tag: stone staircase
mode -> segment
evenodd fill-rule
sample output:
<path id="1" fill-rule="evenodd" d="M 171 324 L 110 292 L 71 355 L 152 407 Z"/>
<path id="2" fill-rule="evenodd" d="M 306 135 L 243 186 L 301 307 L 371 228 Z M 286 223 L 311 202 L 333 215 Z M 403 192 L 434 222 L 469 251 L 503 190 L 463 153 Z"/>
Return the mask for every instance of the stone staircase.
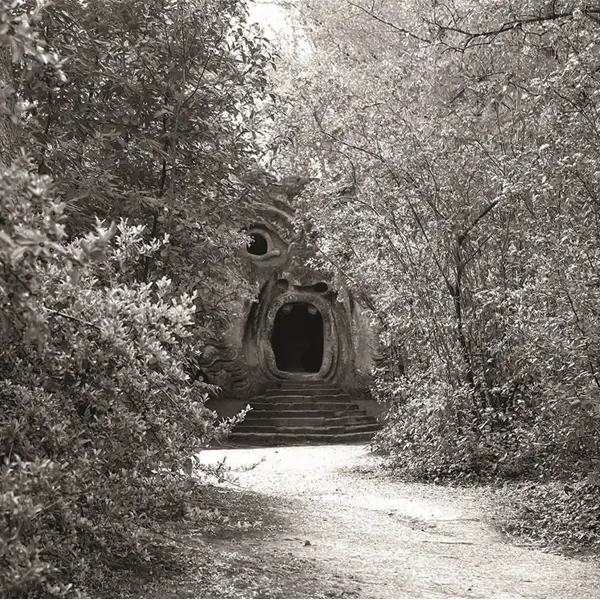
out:
<path id="1" fill-rule="evenodd" d="M 377 419 L 358 406 L 349 395 L 334 386 L 321 381 L 297 382 L 286 381 L 272 385 L 249 402 L 252 409 L 241 424 L 235 427 L 229 439 L 232 443 L 254 445 L 277 445 L 307 443 L 344 443 L 368 441 L 380 427 Z"/>

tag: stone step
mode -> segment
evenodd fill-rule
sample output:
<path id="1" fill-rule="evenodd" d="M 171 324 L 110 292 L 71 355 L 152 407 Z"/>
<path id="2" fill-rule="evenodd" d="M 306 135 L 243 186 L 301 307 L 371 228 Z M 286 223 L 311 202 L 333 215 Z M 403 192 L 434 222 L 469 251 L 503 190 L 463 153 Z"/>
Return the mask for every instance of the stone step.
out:
<path id="1" fill-rule="evenodd" d="M 356 404 L 349 402 L 327 402 L 309 401 L 285 402 L 272 403 L 268 402 L 251 400 L 249 403 L 252 408 L 256 410 L 281 413 L 289 411 L 314 410 L 352 411 L 360 409 Z"/>
<path id="2" fill-rule="evenodd" d="M 308 377 L 310 378 L 296 379 L 285 379 L 273 380 L 265 384 L 271 387 L 285 387 L 308 386 L 322 386 L 337 387 L 334 383 L 329 382 L 322 378 Z"/>
<path id="3" fill-rule="evenodd" d="M 265 387 L 286 389 L 299 388 L 319 387 L 332 388 L 336 388 L 340 387 L 332 383 L 328 383 L 320 379 L 308 379 L 304 381 L 273 381 L 265 385 Z"/>
<path id="4" fill-rule="evenodd" d="M 368 442 L 373 436 L 373 432 L 356 432 L 333 435 L 329 434 L 314 434 L 316 433 L 297 435 L 298 434 L 265 433 L 234 433 L 229 438 L 232 443 L 243 445 L 268 446 L 289 445 L 313 443 L 329 443 L 333 444 L 338 443 L 342 444 L 349 443 Z"/>
<path id="5" fill-rule="evenodd" d="M 339 395 L 344 393 L 339 388 L 331 387 L 326 388 L 322 387 L 317 388 L 315 387 L 295 387 L 293 388 L 268 388 L 262 391 L 260 395 L 269 396 L 273 396 L 293 394 L 314 396 L 325 395 Z"/>
<path id="6" fill-rule="evenodd" d="M 348 414 L 344 413 L 331 415 L 309 416 L 304 415 L 292 416 L 278 414 L 268 415 L 251 411 L 246 417 L 240 426 L 254 426 L 269 425 L 282 427 L 291 426 L 307 426 L 332 425 L 374 424 L 378 423 L 376 419 L 363 413 L 357 414 Z"/>
<path id="7" fill-rule="evenodd" d="M 317 403 L 326 402 L 352 402 L 352 398 L 349 396 L 344 394 L 334 395 L 321 395 L 299 394 L 281 394 L 268 396 L 260 395 L 254 397 L 253 401 L 262 401 L 274 404 L 281 402 L 287 402 L 308 401 Z"/>
<path id="8" fill-rule="evenodd" d="M 305 379 L 303 380 L 286 380 L 272 381 L 265 384 L 265 387 L 294 388 L 297 387 L 340 387 L 330 382 L 327 382 L 322 379 Z"/>
<path id="9" fill-rule="evenodd" d="M 252 415 L 252 418 L 263 417 L 269 418 L 278 417 L 292 418 L 299 417 L 315 418 L 322 417 L 330 418 L 343 416 L 349 414 L 355 414 L 356 411 L 336 410 L 321 410 L 317 409 L 313 410 L 302 409 L 298 410 L 289 410 L 285 411 L 273 410 L 254 409 L 248 413 L 246 419 Z"/>
<path id="10" fill-rule="evenodd" d="M 344 425 L 331 426 L 329 423 L 317 426 L 302 426 L 296 427 L 287 425 L 282 427 L 273 425 L 246 425 L 243 423 L 236 427 L 236 432 L 243 433 L 266 433 L 289 434 L 301 435 L 312 434 L 334 435 L 352 433 L 373 433 L 379 429 L 378 424 L 366 423 L 367 424 Z"/>
<path id="11" fill-rule="evenodd" d="M 349 395 L 339 390 L 305 390 L 300 389 L 296 390 L 266 390 L 256 396 L 268 398 L 279 397 L 294 396 L 315 398 L 328 397 L 333 397 L 335 398 L 345 396 L 350 397 Z"/>
<path id="12" fill-rule="evenodd" d="M 248 402 L 252 408 L 243 422 L 235 427 L 230 437 L 233 443 L 256 445 L 273 445 L 303 443 L 327 443 L 367 441 L 380 427 L 378 421 L 355 403 L 352 396 L 333 385 L 321 381 L 287 381 L 270 385 L 259 394 Z"/>

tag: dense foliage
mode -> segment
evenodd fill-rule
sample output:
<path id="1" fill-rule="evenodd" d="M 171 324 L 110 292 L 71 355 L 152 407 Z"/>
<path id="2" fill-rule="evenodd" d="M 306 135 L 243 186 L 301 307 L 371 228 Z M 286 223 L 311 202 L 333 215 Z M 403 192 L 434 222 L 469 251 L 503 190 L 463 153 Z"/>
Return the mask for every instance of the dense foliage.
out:
<path id="1" fill-rule="evenodd" d="M 156 251 L 161 245 L 144 243 L 141 228 L 121 224 L 116 232 L 102 228 L 67 244 L 57 221 L 61 207 L 48 197 L 43 180 L 27 173 L 27 165 L 18 163 L 1 178 L 4 222 L 0 255 L 5 271 L 2 302 L 4 343 L 0 355 L 2 369 L 0 435 L 2 529 L 0 589 L 8 596 L 62 593 L 66 582 L 79 588 L 102 583 L 103 561 L 128 557 L 143 561 L 146 549 L 138 542 L 140 524 L 166 510 L 181 513 L 186 496 L 180 469 L 184 460 L 214 435 L 213 414 L 205 408 L 206 386 L 191 382 L 184 369 L 194 315 L 193 296 L 173 297 L 169 280 L 132 284 L 127 281 L 128 271 L 140 256 Z"/>
<path id="2" fill-rule="evenodd" d="M 257 158 L 263 153 L 259 137 L 259 109 L 269 103 L 266 70 L 272 58 L 263 38 L 246 23 L 246 5 L 238 0 L 96 0 L 84 3 L 77 0 L 55 0 L 44 10 L 39 24 L 49 48 L 59 52 L 66 83 L 52 75 L 26 71 L 21 91 L 26 104 L 24 141 L 41 173 L 51 174 L 69 215 L 69 234 L 87 230 L 96 217 L 113 219 L 128 217 L 147 226 L 147 235 L 154 239 L 169 234 L 170 244 L 161 254 L 141 260 L 136 278 L 145 281 L 168 274 L 177 284 L 196 289 L 202 299 L 197 323 L 208 328 L 227 317 L 231 299 L 244 292 L 245 284 L 238 271 L 236 225 L 247 223 L 257 170 Z"/>
<path id="3" fill-rule="evenodd" d="M 190 374 L 189 362 L 200 353 L 207 336 L 220 333 L 229 296 L 244 294 L 236 272 L 237 220 L 244 212 L 243 200 L 252 190 L 241 178 L 250 173 L 260 149 L 251 134 L 251 113 L 261 100 L 268 57 L 260 39 L 246 27 L 244 6 L 236 2 L 145 2 L 108 0 L 95 2 L 56 2 L 31 8 L 18 1 L 0 8 L 0 45 L 11 53 L 15 83 L 3 87 L 2 119 L 20 129 L 0 140 L 15 160 L 0 175 L 0 407 L 0 596 L 29 597 L 101 592 L 109 567 L 147 563 L 150 557 L 146 533 L 162 516 L 183 516 L 195 483 L 187 478 L 189 456 L 228 427 L 214 425 L 215 415 L 204 406 L 210 386 Z M 220 272 L 213 266 L 220 260 L 229 266 Z M 17 145 L 24 146 L 29 155 L 19 156 Z"/>
<path id="4" fill-rule="evenodd" d="M 376 387 L 380 396 L 393 404 L 375 445 L 391 455 L 396 468 L 407 476 L 429 479 L 456 477 L 571 477 L 582 484 L 568 487 L 571 495 L 587 489 L 585 502 L 598 519 L 598 504 L 589 504 L 589 489 L 597 490 L 596 473 L 600 462 L 599 279 L 600 170 L 598 51 L 600 47 L 600 14 L 587 3 L 571 0 L 549 3 L 538 0 L 368 2 L 341 0 L 333 4 L 299 3 L 307 44 L 287 63 L 282 85 L 289 95 L 288 111 L 281 116 L 279 165 L 317 178 L 305 201 L 323 263 L 334 269 L 373 308 L 388 359 L 382 364 Z"/>

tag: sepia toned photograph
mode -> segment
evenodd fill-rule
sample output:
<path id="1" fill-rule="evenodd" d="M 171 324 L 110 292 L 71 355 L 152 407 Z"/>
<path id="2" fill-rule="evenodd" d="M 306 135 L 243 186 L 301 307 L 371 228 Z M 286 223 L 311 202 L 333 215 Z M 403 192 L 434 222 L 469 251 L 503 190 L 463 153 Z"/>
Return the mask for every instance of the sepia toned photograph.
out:
<path id="1" fill-rule="evenodd" d="M 0 598 L 600 598 L 600 0 L 0 0 Z"/>

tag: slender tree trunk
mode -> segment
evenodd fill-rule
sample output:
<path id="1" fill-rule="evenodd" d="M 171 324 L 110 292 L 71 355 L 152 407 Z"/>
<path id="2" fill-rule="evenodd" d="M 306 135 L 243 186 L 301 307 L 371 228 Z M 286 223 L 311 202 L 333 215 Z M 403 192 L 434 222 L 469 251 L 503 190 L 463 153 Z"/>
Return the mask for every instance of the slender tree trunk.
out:
<path id="1" fill-rule="evenodd" d="M 18 129 L 14 120 L 14 93 L 4 95 L 5 100 L 1 101 L 3 106 L 0 105 L 0 168 L 6 168 L 10 163 L 16 154 L 17 148 Z M 0 48 L 0 91 L 14 86 L 10 51 L 6 48 Z"/>

